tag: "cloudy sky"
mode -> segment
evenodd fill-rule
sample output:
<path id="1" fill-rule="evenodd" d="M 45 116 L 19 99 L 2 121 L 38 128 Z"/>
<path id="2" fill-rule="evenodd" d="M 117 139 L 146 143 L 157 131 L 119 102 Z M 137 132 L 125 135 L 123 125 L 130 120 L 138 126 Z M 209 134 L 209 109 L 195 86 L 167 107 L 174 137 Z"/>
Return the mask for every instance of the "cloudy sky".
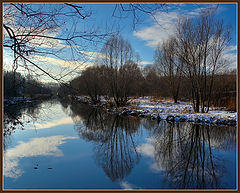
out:
<path id="1" fill-rule="evenodd" d="M 197 17 L 202 9 L 217 7 L 216 18 L 223 19 L 225 25 L 231 25 L 232 29 L 231 32 L 232 39 L 229 46 L 223 56 L 230 61 L 229 64 L 231 68 L 236 68 L 236 11 L 237 7 L 235 3 L 229 4 L 218 4 L 212 3 L 205 4 L 201 3 L 199 4 L 193 3 L 171 4 L 167 4 L 167 9 L 156 12 L 152 15 L 136 12 L 139 20 L 137 24 L 133 25 L 134 22 L 132 12 L 124 12 L 120 20 L 120 14 L 115 7 L 116 4 L 108 4 L 100 3 L 96 4 L 90 3 L 92 4 L 80 4 L 86 10 L 90 10 L 92 14 L 82 22 L 82 24 L 77 26 L 77 29 L 88 29 L 89 26 L 93 26 L 100 31 L 113 30 L 119 30 L 123 38 L 128 40 L 134 49 L 140 56 L 142 65 L 151 64 L 153 63 L 154 51 L 158 43 L 160 43 L 171 35 L 175 33 L 176 24 L 178 17 L 184 16 L 192 18 Z M 46 42 L 41 46 L 44 48 L 50 49 L 54 46 L 54 49 L 61 49 L 65 46 L 66 51 L 60 57 L 48 56 L 32 56 L 32 60 L 40 65 L 49 72 L 55 75 L 61 76 L 66 80 L 73 78 L 76 74 L 70 72 L 74 71 L 78 72 L 85 68 L 94 64 L 95 58 L 101 57 L 100 51 L 104 42 L 100 42 L 94 45 L 95 46 L 82 43 L 78 45 L 82 45 L 81 58 L 71 58 L 70 48 L 62 42 L 56 40 L 51 42 Z M 3 63 L 5 69 L 10 69 L 11 53 L 6 49 L 4 49 L 4 59 Z M 62 29 L 57 32 L 52 32 L 57 36 L 63 32 Z M 50 80 L 47 76 L 40 78 L 44 81 L 48 81 Z M 36 4 L 37 6 L 41 6 L 41 4 Z M 127 7 L 127 3 L 123 5 Z"/>

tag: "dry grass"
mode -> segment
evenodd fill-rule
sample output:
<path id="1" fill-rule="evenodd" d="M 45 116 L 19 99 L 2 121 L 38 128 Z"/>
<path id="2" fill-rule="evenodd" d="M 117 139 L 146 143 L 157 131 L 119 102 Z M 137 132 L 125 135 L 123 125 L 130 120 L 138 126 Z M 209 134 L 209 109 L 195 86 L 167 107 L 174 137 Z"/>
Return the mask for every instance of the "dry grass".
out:
<path id="1" fill-rule="evenodd" d="M 129 99 L 138 99 L 140 97 L 138 96 L 133 96 L 129 97 Z"/>
<path id="2" fill-rule="evenodd" d="M 131 111 L 132 110 L 136 110 L 137 108 L 137 106 L 132 104 L 130 106 Z"/>
<path id="3" fill-rule="evenodd" d="M 150 102 L 162 102 L 163 100 L 163 98 L 162 97 L 158 97 L 154 96 L 150 98 Z"/>
<path id="4" fill-rule="evenodd" d="M 236 101 L 236 97 L 221 97 L 223 98 L 215 99 L 214 101 L 211 105 L 211 107 L 224 107 L 227 109 L 225 110 L 232 111 L 236 111 L 236 106 L 237 108 Z"/>
<path id="5" fill-rule="evenodd" d="M 232 111 L 236 111 L 236 99 L 235 98 L 231 98 L 227 101 L 226 108 L 226 109 Z"/>
<path id="6" fill-rule="evenodd" d="M 186 114 L 191 113 L 191 110 L 186 107 L 185 107 L 183 111 L 180 113 Z"/>

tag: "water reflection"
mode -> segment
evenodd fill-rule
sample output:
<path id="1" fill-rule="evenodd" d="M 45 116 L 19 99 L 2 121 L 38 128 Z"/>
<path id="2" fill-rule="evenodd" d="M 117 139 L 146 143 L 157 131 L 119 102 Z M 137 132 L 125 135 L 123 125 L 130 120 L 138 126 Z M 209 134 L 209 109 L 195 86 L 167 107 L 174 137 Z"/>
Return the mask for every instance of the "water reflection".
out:
<path id="1" fill-rule="evenodd" d="M 42 128 L 40 124 L 36 123 L 39 122 L 44 122 L 41 119 L 40 113 L 45 114 L 44 119 L 46 119 L 47 115 L 51 106 L 55 105 L 58 102 L 55 100 L 51 100 L 49 101 L 37 101 L 30 103 L 23 103 L 10 106 L 4 108 L 4 112 L 3 119 L 4 117 L 3 124 L 3 150 L 5 151 L 7 148 L 11 143 L 11 136 L 17 129 L 21 129 L 24 130 L 28 125 L 32 124 L 33 127 L 28 127 L 31 129 L 35 129 Z"/>
<path id="2" fill-rule="evenodd" d="M 104 112 L 97 108 L 92 108 L 87 105 L 81 105 L 75 104 L 70 106 L 71 111 L 72 111 L 71 115 L 76 124 L 75 129 L 80 137 L 88 141 L 92 141 L 95 145 L 94 149 L 94 153 L 96 161 L 103 169 L 107 176 L 113 181 L 120 181 L 130 174 L 131 170 L 134 166 L 139 160 L 139 155 L 136 150 L 136 146 L 133 135 L 138 129 L 140 125 L 139 119 L 135 118 L 131 118 L 116 116 L 112 116 L 105 112 Z M 80 116 L 82 118 L 77 118 Z"/>
<path id="3" fill-rule="evenodd" d="M 103 143 L 99 143 L 96 145 L 95 156 L 98 162 L 102 166 L 107 176 L 113 181 L 117 181 L 115 180 L 121 181 L 127 176 L 128 176 L 130 172 L 134 166 L 139 160 L 139 156 L 136 150 L 136 145 L 132 135 L 137 129 L 135 122 L 128 121 L 130 119 L 125 120 L 117 115 L 111 123 L 110 121 L 111 127 L 109 124 L 108 130 L 104 133 L 108 140 Z"/>
<path id="4" fill-rule="evenodd" d="M 24 103 L 26 104 L 21 104 L 10 106 L 6 108 L 4 108 L 4 113 L 3 130 L 3 134 L 4 136 L 9 135 L 16 129 L 16 125 L 19 124 L 21 119 L 23 118 L 24 114 L 27 114 L 32 117 L 36 117 L 39 112 L 40 103 Z"/>
<path id="5" fill-rule="evenodd" d="M 34 119 L 35 117 L 36 119 L 38 112 L 39 114 L 39 110 L 41 103 L 27 103 L 23 104 L 13 105 L 6 108 L 4 108 L 3 123 L 3 150 L 5 151 L 7 148 L 11 143 L 11 134 L 15 132 L 15 130 L 20 128 L 23 129 L 24 129 L 24 116 L 26 116 L 26 115 Z"/>
<path id="6" fill-rule="evenodd" d="M 235 128 L 223 127 L 217 127 L 206 125 L 200 125 L 185 123 L 179 123 L 171 124 L 164 122 L 160 122 L 160 126 L 152 130 L 153 134 L 148 143 L 138 147 L 138 151 L 146 155 L 154 157 L 155 161 L 151 168 L 156 171 L 165 171 L 165 180 L 169 183 L 171 187 L 185 189 L 192 188 L 196 189 L 209 188 L 224 188 L 221 182 L 221 178 L 227 173 L 225 166 L 232 163 L 226 163 L 224 158 L 216 153 L 214 153 L 214 150 L 219 149 L 224 149 L 224 150 L 233 148 L 236 144 L 235 133 Z"/>
<path id="7" fill-rule="evenodd" d="M 4 176 L 12 178 L 16 178 L 20 177 L 23 173 L 24 172 L 19 165 L 19 160 L 23 158 L 41 156 L 52 156 L 59 157 L 63 156 L 63 152 L 57 147 L 62 144 L 66 143 L 66 140 L 71 139 L 76 139 L 76 137 L 68 137 L 57 135 L 59 136 L 54 136 L 37 138 L 33 138 L 29 141 L 28 142 L 24 142 L 20 141 L 18 145 L 13 148 L 9 149 L 8 150 L 4 155 Z"/>
<path id="8" fill-rule="evenodd" d="M 141 121 L 136 118 L 125 118 L 117 116 L 113 116 L 101 111 L 96 108 L 92 108 L 86 105 L 79 106 L 75 105 L 70 105 L 71 115 L 76 124 L 75 128 L 81 138 L 86 140 L 95 142 L 95 156 L 97 163 L 101 166 L 108 177 L 113 181 L 122 181 L 125 177 L 129 175 L 132 169 L 138 162 L 141 154 L 152 158 L 156 161 L 150 167 L 151 171 L 155 172 L 164 172 L 164 179 L 170 188 L 176 188 L 187 189 L 192 188 L 196 189 L 213 188 L 225 188 L 221 180 L 227 172 L 226 165 L 231 163 L 226 163 L 225 157 L 215 152 L 219 150 L 226 151 L 236 148 L 236 127 L 224 127 L 183 123 L 168 123 L 165 121 L 158 122 L 144 119 Z M 148 130 L 149 137 L 147 139 L 148 143 L 137 145 L 133 134 L 139 134 L 139 128 L 141 124 Z"/>
<path id="9" fill-rule="evenodd" d="M 98 174 L 88 174 L 76 172 L 78 176 L 83 177 L 90 189 L 92 183 L 99 181 L 98 176 L 107 176 L 101 187 L 110 187 L 128 189 L 146 188 L 152 187 L 162 189 L 187 189 L 192 188 L 197 189 L 236 188 L 236 167 L 235 163 L 236 147 L 236 127 L 226 127 L 203 125 L 199 125 L 187 123 L 169 123 L 165 121 L 156 121 L 134 117 L 123 117 L 109 114 L 100 109 L 77 103 L 73 101 L 61 101 L 61 105 L 53 101 L 53 102 L 27 107 L 16 108 L 11 111 L 18 119 L 24 123 L 25 132 L 8 132 L 8 128 L 12 126 L 22 128 L 18 124 L 14 125 L 14 121 L 9 114 L 4 115 L 4 119 L 9 120 L 9 123 L 5 122 L 4 129 L 5 134 L 3 139 L 4 147 L 8 148 L 4 153 L 4 175 L 11 185 L 15 184 L 14 180 L 23 183 L 24 188 L 30 185 L 26 182 L 32 177 L 26 177 L 34 171 L 32 163 L 23 167 L 22 163 L 26 163 L 30 160 L 38 159 L 42 156 L 49 157 L 65 157 L 62 159 L 58 159 L 60 165 L 65 168 L 72 166 L 74 172 L 80 165 L 88 172 L 97 165 L 100 169 Z M 66 185 L 67 189 L 76 178 L 73 173 L 68 170 L 61 171 L 61 175 L 66 175 L 70 182 Z M 63 187 L 58 184 L 59 177 L 57 173 L 52 172 L 50 177 L 56 179 L 56 187 Z M 34 135 L 33 128 L 41 129 L 38 135 Z M 95 163 L 91 161 L 91 156 L 92 152 Z M 91 155 L 80 157 L 87 152 Z M 75 187 L 81 187 L 77 181 Z M 9 146 L 13 141 L 15 142 L 14 146 Z M 47 176 L 45 181 L 50 181 Z M 60 127 L 67 124 L 70 126 Z M 43 175 L 40 171 L 39 176 Z M 29 120 L 33 122 L 29 124 Z M 70 139 L 78 139 L 73 141 Z"/>

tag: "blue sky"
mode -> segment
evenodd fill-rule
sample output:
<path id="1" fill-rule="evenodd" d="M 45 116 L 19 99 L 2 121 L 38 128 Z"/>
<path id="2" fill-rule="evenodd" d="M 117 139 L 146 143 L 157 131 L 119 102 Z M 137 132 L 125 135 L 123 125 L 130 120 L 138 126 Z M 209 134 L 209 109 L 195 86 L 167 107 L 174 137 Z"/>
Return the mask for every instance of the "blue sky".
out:
<path id="1" fill-rule="evenodd" d="M 152 18 L 148 15 L 143 15 L 143 22 L 137 25 L 135 30 L 133 30 L 131 24 L 132 18 L 130 17 L 127 19 L 120 21 L 123 28 L 122 34 L 124 38 L 128 39 L 131 43 L 135 51 L 139 53 L 143 61 L 151 63 L 153 62 L 154 50 L 158 42 L 160 42 L 167 38 L 170 34 L 174 33 L 173 31 L 176 24 L 176 20 L 178 16 L 197 17 L 200 9 L 218 6 L 216 16 L 217 19 L 222 19 L 226 25 L 231 25 L 232 29 L 232 38 L 230 46 L 236 46 L 236 36 L 237 38 L 236 29 L 236 4 L 197 4 L 185 3 L 183 4 L 168 4 L 168 11 L 157 14 L 157 19 L 158 23 Z M 106 13 L 111 14 L 112 9 L 106 8 Z M 100 17 L 111 18 L 106 15 Z M 111 7 L 113 5 L 104 5 L 107 7 Z M 113 20 L 113 18 L 110 19 Z"/>
<path id="2" fill-rule="evenodd" d="M 231 32 L 232 39 L 230 44 L 225 53 L 225 57 L 230 60 L 230 68 L 236 68 L 236 25 L 237 4 L 235 3 L 230 4 L 224 3 L 220 4 L 212 3 L 189 3 L 167 4 L 167 10 L 157 12 L 154 14 L 154 18 L 150 15 L 137 12 L 141 19 L 134 27 L 133 22 L 133 17 L 132 12 L 123 12 L 125 18 L 121 18 L 113 17 L 113 12 L 116 4 L 110 3 L 86 3 L 80 5 L 87 11 L 91 11 L 92 15 L 77 25 L 77 30 L 98 29 L 100 33 L 108 30 L 115 30 L 120 29 L 120 32 L 123 38 L 128 40 L 131 44 L 135 51 L 139 54 L 142 61 L 141 65 L 151 64 L 153 63 L 154 51 L 157 44 L 163 41 L 173 34 L 176 26 L 176 21 L 179 16 L 184 16 L 193 18 L 198 16 L 201 9 L 205 9 L 211 7 L 218 7 L 217 9 L 216 18 L 223 19 L 225 25 L 231 25 L 232 29 Z M 61 72 L 63 74 L 71 70 L 73 70 L 77 63 L 72 61 L 70 55 L 70 50 L 66 49 L 65 54 L 62 54 L 60 58 L 36 56 L 34 61 L 39 63 L 52 74 Z M 84 65 L 79 65 L 78 70 L 82 70 L 87 66 L 92 65 L 94 58 L 98 56 L 104 42 L 102 42 L 95 45 L 86 44 L 83 48 L 83 54 L 86 58 L 77 58 L 78 63 L 84 63 Z M 71 76 L 66 76 L 64 80 L 68 80 L 75 76 L 72 73 Z M 55 42 L 60 48 L 63 43 L 59 41 L 60 42 Z M 58 35 L 66 33 L 62 28 Z M 4 64 L 8 63 L 9 58 L 4 60 Z M 46 77 L 41 80 L 47 81 L 50 80 Z M 7 50 L 4 50 L 4 54 L 9 55 Z M 122 4 L 127 8 L 128 4 Z M 41 6 L 41 4 L 37 4 L 37 6 Z M 58 69 L 60 65 L 62 69 Z M 151 4 L 145 4 L 148 6 Z"/>

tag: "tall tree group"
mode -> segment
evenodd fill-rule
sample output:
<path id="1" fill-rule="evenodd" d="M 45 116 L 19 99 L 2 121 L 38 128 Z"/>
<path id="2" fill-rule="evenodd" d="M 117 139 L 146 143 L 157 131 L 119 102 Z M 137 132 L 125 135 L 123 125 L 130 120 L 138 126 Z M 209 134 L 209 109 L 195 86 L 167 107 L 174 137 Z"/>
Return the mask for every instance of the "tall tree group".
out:
<path id="1" fill-rule="evenodd" d="M 191 97 L 195 112 L 208 112 L 212 95 L 212 91 L 214 86 L 214 79 L 216 74 L 222 71 L 227 64 L 227 62 L 222 56 L 230 41 L 230 28 L 223 25 L 223 21 L 217 20 L 214 17 L 214 10 L 206 10 L 201 13 L 200 17 L 195 19 L 185 18 L 179 19 L 176 35 L 167 40 L 160 46 L 156 50 L 155 64 L 168 79 L 172 95 L 176 103 L 182 76 L 188 79 L 190 83 Z"/>

